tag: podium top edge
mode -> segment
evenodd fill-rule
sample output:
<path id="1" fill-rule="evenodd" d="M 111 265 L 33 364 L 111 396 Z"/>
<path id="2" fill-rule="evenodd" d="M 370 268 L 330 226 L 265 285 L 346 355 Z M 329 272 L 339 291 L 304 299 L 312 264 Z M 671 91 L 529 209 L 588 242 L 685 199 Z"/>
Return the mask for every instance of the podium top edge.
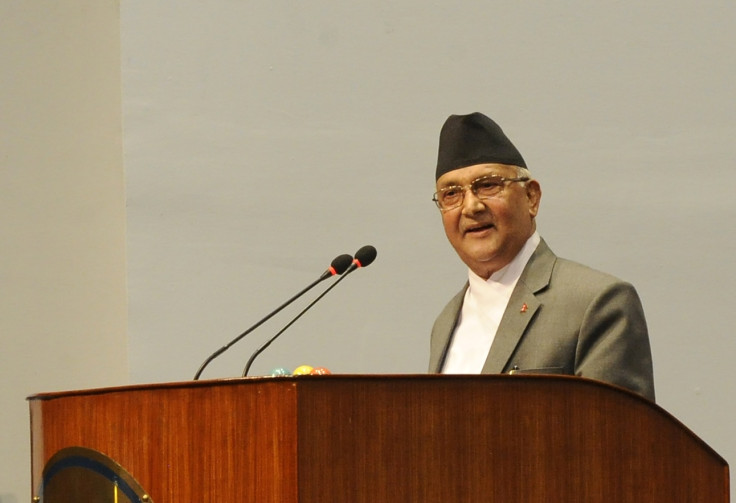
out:
<path id="1" fill-rule="evenodd" d="M 341 374 L 290 376 L 263 376 L 218 378 L 214 379 L 147 383 L 84 389 L 43 392 L 30 395 L 25 398 L 30 401 L 43 401 L 72 396 L 105 394 L 131 391 L 173 389 L 243 385 L 252 385 L 273 382 L 305 383 L 319 381 L 438 381 L 442 382 L 465 381 L 480 382 L 505 380 L 526 381 L 556 381 L 570 383 L 574 382 L 616 390 L 651 404 L 656 405 L 644 397 L 627 389 L 605 382 L 576 376 L 551 374 L 442 374 L 427 373 L 423 374 Z"/>

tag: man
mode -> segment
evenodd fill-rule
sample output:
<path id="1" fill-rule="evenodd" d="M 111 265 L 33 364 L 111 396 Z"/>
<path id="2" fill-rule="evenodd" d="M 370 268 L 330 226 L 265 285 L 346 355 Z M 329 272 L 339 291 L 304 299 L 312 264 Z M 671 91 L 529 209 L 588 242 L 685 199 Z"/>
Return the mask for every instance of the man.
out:
<path id="1" fill-rule="evenodd" d="M 444 309 L 434 324 L 431 339 L 430 372 L 457 373 L 497 373 L 516 372 L 575 375 L 608 382 L 630 389 L 654 401 L 654 391 L 651 352 L 643 309 L 633 286 L 614 277 L 556 256 L 537 233 L 535 220 L 541 199 L 541 185 L 532 178 L 520 153 L 494 121 L 480 113 L 449 116 L 440 134 L 435 201 L 440 210 L 447 238 L 469 270 L 469 281 Z"/>

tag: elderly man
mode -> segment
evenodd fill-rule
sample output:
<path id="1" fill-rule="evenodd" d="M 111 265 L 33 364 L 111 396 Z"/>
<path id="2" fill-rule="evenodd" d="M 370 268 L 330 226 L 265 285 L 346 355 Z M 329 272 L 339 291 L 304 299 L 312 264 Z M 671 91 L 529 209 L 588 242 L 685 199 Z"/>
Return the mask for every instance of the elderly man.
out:
<path id="1" fill-rule="evenodd" d="M 439 208 L 447 238 L 461 259 L 469 268 L 467 284 L 447 305 L 434 324 L 431 339 L 430 371 L 448 373 L 492 373 L 519 372 L 575 375 L 608 382 L 629 389 L 654 401 L 652 361 L 645 319 L 638 295 L 631 285 L 614 277 L 556 256 L 537 232 L 535 220 L 541 199 L 541 186 L 532 177 L 520 153 L 494 121 L 479 112 L 464 116 L 450 115 L 441 130 L 434 200 Z"/>

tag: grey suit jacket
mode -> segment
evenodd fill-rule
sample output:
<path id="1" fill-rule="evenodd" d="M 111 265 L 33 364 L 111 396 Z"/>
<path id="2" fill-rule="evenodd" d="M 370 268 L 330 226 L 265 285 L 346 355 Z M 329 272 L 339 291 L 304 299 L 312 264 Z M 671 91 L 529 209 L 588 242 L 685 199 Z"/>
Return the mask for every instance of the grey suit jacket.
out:
<path id="1" fill-rule="evenodd" d="M 654 387 L 651 352 L 646 324 L 640 300 L 633 286 L 614 277 L 568 260 L 558 258 L 542 240 L 526 266 L 513 292 L 482 370 L 483 374 L 502 373 L 510 371 L 576 375 L 619 385 L 654 400 Z M 429 372 L 440 372 L 456 325 L 468 284 L 449 302 L 437 319 L 432 330 Z"/>

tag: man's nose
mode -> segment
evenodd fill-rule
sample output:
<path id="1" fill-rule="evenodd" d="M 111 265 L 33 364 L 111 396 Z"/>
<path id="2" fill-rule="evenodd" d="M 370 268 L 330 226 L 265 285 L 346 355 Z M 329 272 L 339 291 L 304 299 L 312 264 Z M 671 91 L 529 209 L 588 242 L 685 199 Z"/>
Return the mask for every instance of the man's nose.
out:
<path id="1" fill-rule="evenodd" d="M 462 204 L 462 213 L 472 214 L 485 209 L 485 206 L 481 199 L 474 192 L 471 187 L 467 187 L 469 188 L 465 189 L 464 196 Z"/>

